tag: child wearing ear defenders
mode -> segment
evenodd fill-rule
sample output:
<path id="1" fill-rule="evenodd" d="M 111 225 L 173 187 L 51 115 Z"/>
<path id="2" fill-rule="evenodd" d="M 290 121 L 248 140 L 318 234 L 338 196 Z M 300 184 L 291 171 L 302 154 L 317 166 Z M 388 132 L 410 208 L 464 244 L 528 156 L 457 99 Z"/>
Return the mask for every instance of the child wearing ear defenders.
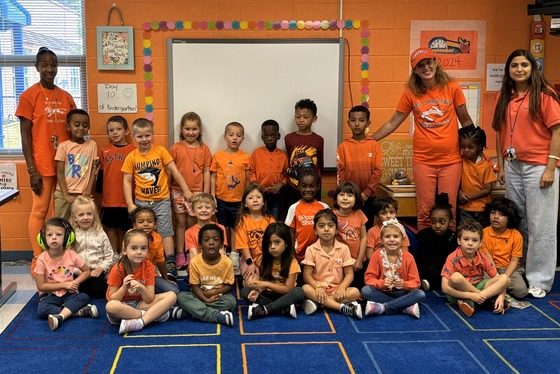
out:
<path id="1" fill-rule="evenodd" d="M 46 222 L 36 240 L 44 250 L 39 256 L 36 263 L 35 271 L 37 275 L 36 283 L 40 298 L 37 310 L 38 318 L 47 319 L 51 330 L 57 329 L 63 321 L 72 316 L 88 317 L 97 318 L 98 314 L 96 306 L 89 304 L 89 295 L 78 292 L 78 286 L 90 276 L 90 271 L 81 258 L 73 250 L 66 250 L 74 241 L 75 235 L 71 225 L 65 220 L 61 218 L 52 218 Z M 74 273 L 78 268 L 82 273 L 74 280 Z"/>

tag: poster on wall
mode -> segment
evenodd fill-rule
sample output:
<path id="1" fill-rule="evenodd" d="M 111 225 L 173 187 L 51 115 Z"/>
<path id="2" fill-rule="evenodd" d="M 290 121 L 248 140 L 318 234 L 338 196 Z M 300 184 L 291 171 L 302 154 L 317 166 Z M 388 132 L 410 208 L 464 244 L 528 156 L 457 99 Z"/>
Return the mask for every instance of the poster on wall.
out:
<path id="1" fill-rule="evenodd" d="M 98 113 L 138 113 L 137 92 L 137 88 L 136 84 L 106 83 L 97 85 L 98 99 Z"/>
<path id="2" fill-rule="evenodd" d="M 456 78 L 484 78 L 486 26 L 486 21 L 463 21 L 459 20 L 447 21 L 436 20 L 438 21 L 411 21 L 410 48 L 411 52 L 420 47 L 427 47 L 431 49 L 437 57 L 438 63 L 452 76 Z"/>
<path id="3" fill-rule="evenodd" d="M 0 190 L 17 189 L 17 171 L 15 163 L 0 163 Z"/>

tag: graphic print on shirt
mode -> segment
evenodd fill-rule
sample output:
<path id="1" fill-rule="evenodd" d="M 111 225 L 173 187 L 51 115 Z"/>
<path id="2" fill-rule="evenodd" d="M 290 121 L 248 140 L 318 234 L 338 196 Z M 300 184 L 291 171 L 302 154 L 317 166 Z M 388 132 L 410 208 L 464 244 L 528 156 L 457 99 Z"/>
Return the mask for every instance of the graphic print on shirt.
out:
<path id="1" fill-rule="evenodd" d="M 287 172 L 290 177 L 290 179 L 296 186 L 298 183 L 298 175 L 302 170 L 307 169 L 311 169 L 316 171 L 317 155 L 317 148 L 312 146 L 304 145 L 300 145 L 295 147 L 290 157 L 290 163 Z"/>
<path id="2" fill-rule="evenodd" d="M 450 122 L 450 118 L 445 118 L 442 122 L 441 117 L 444 117 L 448 107 L 454 103 L 450 100 L 442 99 L 435 99 L 431 98 L 431 99 L 421 102 L 419 102 L 414 105 L 417 109 L 416 108 L 415 114 L 419 112 L 420 113 L 419 117 L 421 118 L 420 123 L 422 127 L 427 128 L 436 128 L 441 127 L 446 125 Z"/>
<path id="3" fill-rule="evenodd" d="M 241 179 L 239 177 L 237 173 L 236 166 L 232 163 L 234 162 L 230 160 L 227 165 L 225 169 L 225 175 L 227 183 L 227 186 L 228 190 L 234 189 L 235 187 L 241 183 Z"/>
<path id="4" fill-rule="evenodd" d="M 136 163 L 135 167 L 138 172 L 138 177 L 146 181 L 146 185 L 148 185 L 151 187 L 142 187 L 142 194 L 148 195 L 157 194 L 161 192 L 161 187 L 159 186 L 159 182 L 161 171 L 162 173 L 161 163 L 159 159 L 155 159 L 153 160 L 140 162 Z"/>
<path id="5" fill-rule="evenodd" d="M 88 171 L 88 167 L 89 159 L 88 155 L 76 154 L 69 153 L 67 156 L 67 161 L 65 173 L 65 177 L 73 179 L 76 178 L 80 178 Z"/>
<path id="6" fill-rule="evenodd" d="M 347 243 L 351 241 L 358 240 L 360 237 L 360 228 L 354 227 L 356 226 L 351 225 L 347 222 L 339 222 L 339 231 L 342 238 L 345 243 Z"/>

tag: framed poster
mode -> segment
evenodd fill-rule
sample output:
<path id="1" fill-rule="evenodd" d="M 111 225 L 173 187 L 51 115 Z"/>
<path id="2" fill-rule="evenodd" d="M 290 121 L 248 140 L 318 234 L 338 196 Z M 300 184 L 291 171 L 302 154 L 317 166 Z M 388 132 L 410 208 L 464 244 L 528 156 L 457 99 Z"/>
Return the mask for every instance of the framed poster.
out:
<path id="1" fill-rule="evenodd" d="M 97 60 L 98 70 L 134 70 L 134 53 L 133 46 L 134 44 L 133 27 L 129 26 L 99 26 L 97 29 Z"/>

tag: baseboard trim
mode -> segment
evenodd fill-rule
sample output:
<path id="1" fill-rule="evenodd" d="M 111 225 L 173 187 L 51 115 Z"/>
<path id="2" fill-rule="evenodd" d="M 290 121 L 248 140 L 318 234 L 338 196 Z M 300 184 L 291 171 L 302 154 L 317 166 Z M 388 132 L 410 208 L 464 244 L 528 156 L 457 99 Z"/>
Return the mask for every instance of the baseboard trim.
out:
<path id="1" fill-rule="evenodd" d="M 24 251 L 24 250 L 20 251 L 3 251 L 2 250 L 1 257 L 2 262 L 14 262 L 20 260 L 22 260 L 31 261 L 33 257 L 33 251 L 29 250 Z"/>

